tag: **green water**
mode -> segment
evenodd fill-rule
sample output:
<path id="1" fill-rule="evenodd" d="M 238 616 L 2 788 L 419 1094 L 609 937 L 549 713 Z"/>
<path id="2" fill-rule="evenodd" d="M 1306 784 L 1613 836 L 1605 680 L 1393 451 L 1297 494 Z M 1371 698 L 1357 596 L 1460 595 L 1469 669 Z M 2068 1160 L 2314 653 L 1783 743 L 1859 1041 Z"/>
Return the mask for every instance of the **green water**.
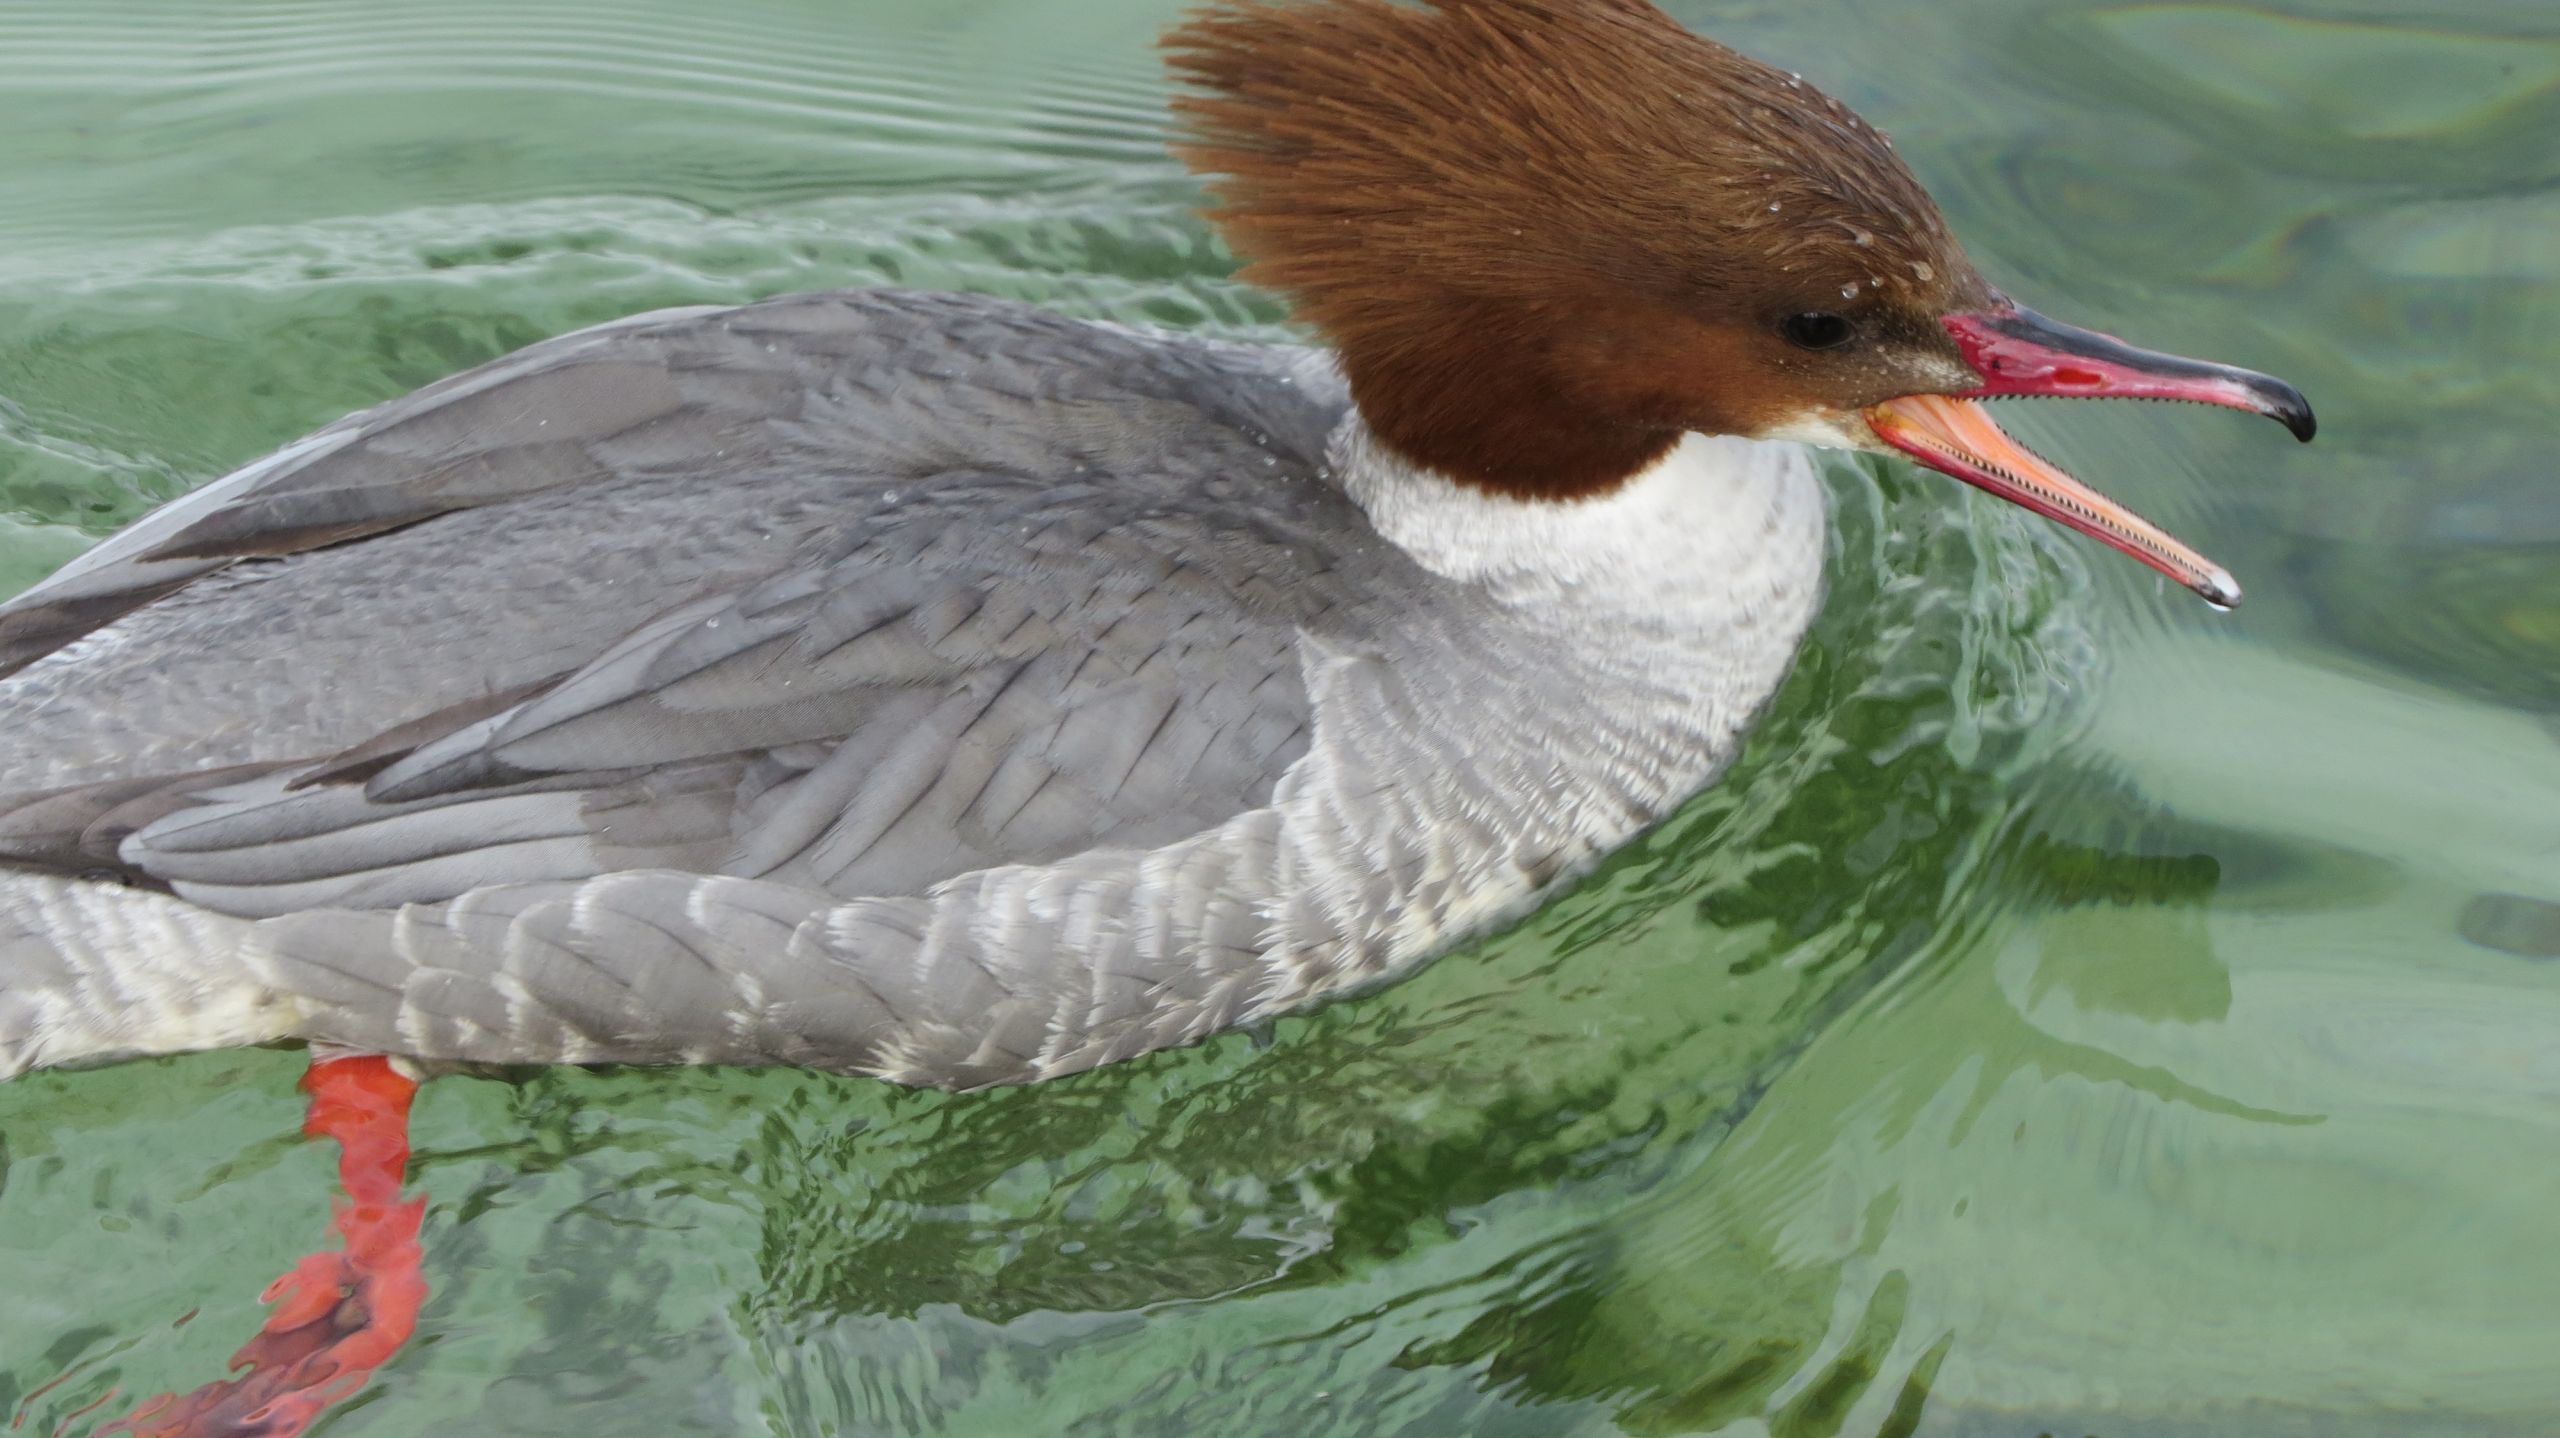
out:
<path id="1" fill-rule="evenodd" d="M 1992 276 L 2049 313 L 2295 379 L 2321 406 L 2318 446 L 2234 415 L 2148 406 L 2012 406 L 2014 428 L 2234 568 L 2253 598 L 2230 617 L 1937 478 L 1840 463 L 1834 594 L 1804 663 L 1739 771 L 1567 901 L 1390 992 L 1044 1089 L 954 1098 L 786 1073 L 570 1073 L 430 1085 L 417 1115 L 432 1297 L 416 1343 L 323 1431 L 350 1434 L 924 1434 L 2549 1435 L 2560 1421 L 2560 482 L 2560 16 L 2522 0 L 2099 5 L 2060 0 L 1689 0 L 1684 19 L 1828 84 L 1893 132 Z M 345 412 L 562 329 L 655 306 L 878 282 L 1004 292 L 1084 313 L 1264 335 L 1277 309 L 1231 284 L 1160 141 L 1150 40 L 1169 0 L 437 0 L 0 0 L 0 585 L 20 587 L 140 510 Z M 0 1089 L 0 1417 L 45 1435 L 211 1377 L 257 1321 L 256 1291 L 322 1236 L 330 1155 L 296 1141 L 298 1056 L 256 1051 L 35 1078 Z"/>

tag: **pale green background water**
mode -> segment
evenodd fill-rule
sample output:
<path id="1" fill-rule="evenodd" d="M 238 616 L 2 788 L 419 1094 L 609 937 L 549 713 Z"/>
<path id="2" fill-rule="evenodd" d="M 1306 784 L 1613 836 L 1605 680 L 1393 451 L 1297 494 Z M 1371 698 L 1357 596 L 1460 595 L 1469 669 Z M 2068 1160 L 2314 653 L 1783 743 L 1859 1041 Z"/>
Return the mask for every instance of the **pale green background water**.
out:
<path id="1" fill-rule="evenodd" d="M 953 1099 L 791 1074 L 633 1073 L 434 1083 L 418 1111 L 432 1298 L 417 1343 L 324 1432 L 351 1434 L 1412 1434 L 2549 1435 L 2560 1422 L 2560 669 L 2560 13 L 2525 0 L 2104 5 L 2057 0 L 1688 0 L 1682 17 L 1830 85 L 1894 133 L 1993 276 L 2052 314 L 2289 376 L 2321 405 L 2319 446 L 2233 415 L 2152 406 L 2011 408 L 2016 428 L 2239 571 L 2253 600 L 2228 618 L 1937 478 L 1840 465 L 1835 592 L 1808 658 L 1740 772 L 1565 903 L 1401 987 L 1300 1021 L 1042 1089 Z M 16 588 L 139 510 L 340 414 L 558 330 L 658 305 L 888 281 L 1029 295 L 1073 311 L 1265 334 L 1276 309 L 1231 285 L 1158 141 L 1157 0 L 152 0 L 0 0 L 0 583 Z M 329 1154 L 297 1141 L 296 1055 L 252 1052 L 33 1079 L 0 1089 L 0 1415 L 44 1435 L 81 1409 L 206 1380 L 256 1322 L 255 1291 L 322 1234 Z"/>

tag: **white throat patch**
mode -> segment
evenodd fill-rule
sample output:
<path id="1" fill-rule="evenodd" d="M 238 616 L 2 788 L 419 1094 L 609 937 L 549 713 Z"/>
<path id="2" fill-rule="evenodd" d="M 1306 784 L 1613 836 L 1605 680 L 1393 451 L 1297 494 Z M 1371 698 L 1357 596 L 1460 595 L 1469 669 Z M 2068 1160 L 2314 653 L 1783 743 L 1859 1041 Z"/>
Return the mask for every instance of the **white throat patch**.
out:
<path id="1" fill-rule="evenodd" d="M 1355 414 L 1334 437 L 1332 459 L 1346 489 L 1383 535 L 1435 574 L 1485 585 L 1498 597 L 1520 603 L 1564 602 L 1586 607 L 1624 607 L 1655 613 L 1733 605 L 1745 593 L 1819 584 L 1822 496 L 1812 456 L 1799 445 L 1690 434 L 1654 465 L 1605 495 L 1587 499 L 1524 500 L 1494 495 L 1406 463 L 1384 450 Z"/>

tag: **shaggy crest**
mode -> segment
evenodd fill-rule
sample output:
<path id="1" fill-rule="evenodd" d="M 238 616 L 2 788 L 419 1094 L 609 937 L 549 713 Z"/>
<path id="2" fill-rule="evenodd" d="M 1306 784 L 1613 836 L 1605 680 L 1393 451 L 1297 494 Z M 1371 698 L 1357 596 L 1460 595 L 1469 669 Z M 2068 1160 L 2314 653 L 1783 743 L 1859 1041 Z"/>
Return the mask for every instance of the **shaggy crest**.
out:
<path id="1" fill-rule="evenodd" d="M 1247 263 L 1245 278 L 1280 292 L 1340 349 L 1365 415 L 1393 446 L 1456 477 L 1494 487 L 1585 493 L 1667 448 L 1683 427 L 1742 433 L 1783 425 L 1812 401 L 1770 381 L 1792 358 L 1759 343 L 1789 313 L 1842 313 L 1937 352 L 1934 315 L 1987 294 L 1927 195 L 1878 132 L 1803 81 L 1690 33 L 1645 0 L 1236 0 L 1196 15 L 1165 37 L 1170 66 L 1193 90 L 1174 102 L 1192 137 L 1176 153 L 1213 180 L 1215 222 Z M 1820 375 L 1846 404 L 1885 377 Z M 1638 367 L 1687 366 L 1687 384 L 1639 382 Z"/>

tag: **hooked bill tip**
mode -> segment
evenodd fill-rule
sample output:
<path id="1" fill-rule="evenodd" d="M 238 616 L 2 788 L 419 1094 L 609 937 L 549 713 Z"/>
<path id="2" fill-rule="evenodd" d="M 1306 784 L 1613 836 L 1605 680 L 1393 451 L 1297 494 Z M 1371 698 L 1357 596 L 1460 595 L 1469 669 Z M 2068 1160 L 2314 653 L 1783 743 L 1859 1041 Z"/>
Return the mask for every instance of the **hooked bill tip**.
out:
<path id="1" fill-rule="evenodd" d="M 2216 566 L 2191 585 L 2192 590 L 2218 611 L 2227 613 L 2239 607 L 2245 595 L 2234 575 Z"/>
<path id="2" fill-rule="evenodd" d="M 2306 444 L 2312 442 L 2318 431 L 2317 419 L 2308 400 L 2295 386 L 2269 376 L 2251 374 L 2248 385 L 2262 400 L 2262 412 L 2284 425 L 2297 440 Z"/>

